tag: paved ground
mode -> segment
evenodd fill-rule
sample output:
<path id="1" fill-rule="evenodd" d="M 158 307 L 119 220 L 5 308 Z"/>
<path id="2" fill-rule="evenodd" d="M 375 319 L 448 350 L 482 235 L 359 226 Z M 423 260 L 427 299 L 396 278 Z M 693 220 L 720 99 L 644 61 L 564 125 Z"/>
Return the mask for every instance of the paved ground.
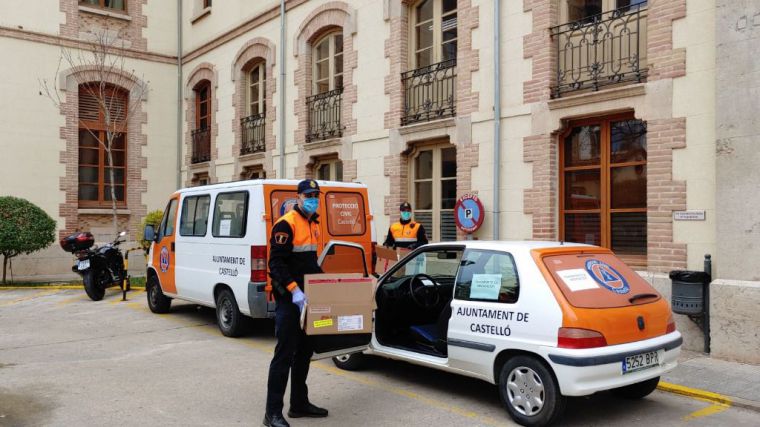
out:
<path id="1" fill-rule="evenodd" d="M 241 339 L 224 338 L 217 330 L 213 311 L 186 304 L 177 304 L 171 314 L 160 316 L 148 312 L 143 293 L 132 293 L 132 302 L 120 302 L 117 293 L 109 292 L 103 302 L 90 302 L 81 290 L 0 289 L 0 426 L 66 425 L 259 425 L 263 413 L 266 374 L 273 344 L 271 322 L 257 322 L 249 334 Z M 319 420 L 294 420 L 293 426 L 418 425 L 454 426 L 469 425 L 513 425 L 500 407 L 495 386 L 475 380 L 392 361 L 376 360 L 371 369 L 356 374 L 339 370 L 328 361 L 313 362 L 309 381 L 312 401 L 330 409 L 330 418 Z M 657 391 L 646 399 L 634 403 L 603 394 L 570 401 L 563 425 L 585 426 L 592 425 L 640 426 L 644 425 L 757 426 L 758 413 Z"/>

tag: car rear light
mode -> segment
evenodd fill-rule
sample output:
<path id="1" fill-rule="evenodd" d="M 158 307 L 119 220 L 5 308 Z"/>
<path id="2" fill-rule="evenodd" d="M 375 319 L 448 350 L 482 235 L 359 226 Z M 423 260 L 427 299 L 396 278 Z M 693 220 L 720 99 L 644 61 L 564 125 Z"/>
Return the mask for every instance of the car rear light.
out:
<path id="1" fill-rule="evenodd" d="M 676 325 L 672 314 L 670 314 L 667 324 L 666 329 L 666 334 L 668 334 L 676 331 Z"/>
<path id="2" fill-rule="evenodd" d="M 267 246 L 251 246 L 251 269 L 250 282 L 266 282 L 267 278 Z"/>
<path id="3" fill-rule="evenodd" d="M 558 347 L 562 348 L 577 349 L 594 348 L 608 346 L 605 337 L 599 332 L 591 330 L 578 328 L 569 328 L 561 327 L 558 332 Z"/>

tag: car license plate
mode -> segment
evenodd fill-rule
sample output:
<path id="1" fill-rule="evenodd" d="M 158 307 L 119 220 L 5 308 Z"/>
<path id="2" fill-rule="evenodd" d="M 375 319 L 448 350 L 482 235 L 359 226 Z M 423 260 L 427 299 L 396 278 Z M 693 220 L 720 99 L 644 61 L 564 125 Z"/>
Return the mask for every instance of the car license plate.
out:
<path id="1" fill-rule="evenodd" d="M 660 365 L 663 354 L 663 350 L 658 350 L 639 354 L 626 357 L 622 362 L 622 374 L 626 374 L 655 367 Z"/>
<path id="2" fill-rule="evenodd" d="M 90 260 L 83 260 L 78 262 L 77 264 L 78 270 L 84 270 L 90 268 Z"/>

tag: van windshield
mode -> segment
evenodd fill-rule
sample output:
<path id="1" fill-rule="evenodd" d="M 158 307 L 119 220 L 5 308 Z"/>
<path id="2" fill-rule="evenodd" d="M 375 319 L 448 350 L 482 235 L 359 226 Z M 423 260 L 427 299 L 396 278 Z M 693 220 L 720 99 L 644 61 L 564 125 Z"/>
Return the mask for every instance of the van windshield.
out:
<path id="1" fill-rule="evenodd" d="M 548 256 L 543 258 L 544 264 L 552 275 L 566 299 L 571 305 L 581 308 L 605 308 L 620 307 L 650 303 L 657 301 L 661 298 L 660 294 L 646 281 L 620 260 L 612 254 L 604 253 L 591 254 L 587 253 L 577 253 Z"/>

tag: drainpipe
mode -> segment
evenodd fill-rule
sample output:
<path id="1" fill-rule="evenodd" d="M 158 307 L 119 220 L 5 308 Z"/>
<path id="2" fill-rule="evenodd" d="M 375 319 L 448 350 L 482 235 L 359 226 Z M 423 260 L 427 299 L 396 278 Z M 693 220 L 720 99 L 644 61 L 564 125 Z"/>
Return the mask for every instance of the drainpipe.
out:
<path id="1" fill-rule="evenodd" d="M 281 0 L 280 9 L 280 25 L 279 62 L 280 76 L 279 80 L 280 84 L 278 112 L 279 112 L 279 136 L 278 140 L 279 154 L 279 168 L 278 179 L 286 179 L 285 166 L 285 92 L 286 84 L 285 49 L 286 45 L 285 32 L 285 0 Z"/>
<path id="2" fill-rule="evenodd" d="M 182 65 L 182 27 L 183 15 L 182 0 L 177 0 L 177 16 L 178 20 L 177 33 L 177 94 L 177 155 L 176 165 L 177 167 L 176 188 L 178 189 L 182 187 L 181 171 L 182 167 L 182 126 L 183 86 L 182 82 L 183 78 Z"/>
<path id="3" fill-rule="evenodd" d="M 500 234 L 500 161 L 501 157 L 500 134 L 501 101 L 500 72 L 500 0 L 495 0 L 493 17 L 494 21 L 494 35 L 493 40 L 494 54 L 494 145 L 493 196 L 493 240 L 500 240 Z"/>

